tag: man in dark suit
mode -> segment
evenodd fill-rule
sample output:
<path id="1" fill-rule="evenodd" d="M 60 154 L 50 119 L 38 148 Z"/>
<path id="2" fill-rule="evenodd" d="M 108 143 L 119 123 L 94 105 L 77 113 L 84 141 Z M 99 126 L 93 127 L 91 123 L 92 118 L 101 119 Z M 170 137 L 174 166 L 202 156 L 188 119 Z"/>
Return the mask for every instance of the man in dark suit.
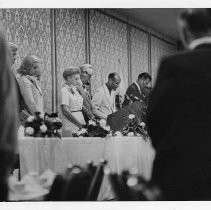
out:
<path id="1" fill-rule="evenodd" d="M 79 86 L 78 89 L 80 93 L 83 98 L 83 106 L 82 110 L 86 123 L 94 117 L 92 109 L 91 99 L 90 90 L 90 81 L 91 77 L 93 74 L 93 70 L 91 65 L 89 64 L 84 64 L 79 67 L 81 71 L 80 77 L 81 75 L 82 86 Z"/>
<path id="2" fill-rule="evenodd" d="M 139 74 L 137 81 L 138 82 L 135 82 L 129 86 L 126 92 L 123 104 L 121 105 L 124 107 L 130 104 L 135 102 L 136 101 L 145 101 L 148 95 L 148 89 L 150 89 L 151 85 L 151 77 L 148 73 L 144 72 L 144 73 Z"/>
<path id="3" fill-rule="evenodd" d="M 147 122 L 148 131 L 152 140 L 152 144 L 156 151 L 156 155 L 153 166 L 152 181 L 160 186 L 165 200 L 211 200 L 211 9 L 185 9 L 181 14 L 179 20 L 179 27 L 182 41 L 189 50 L 175 54 L 162 60 L 159 68 L 158 75 L 155 86 L 152 92 L 148 107 Z"/>

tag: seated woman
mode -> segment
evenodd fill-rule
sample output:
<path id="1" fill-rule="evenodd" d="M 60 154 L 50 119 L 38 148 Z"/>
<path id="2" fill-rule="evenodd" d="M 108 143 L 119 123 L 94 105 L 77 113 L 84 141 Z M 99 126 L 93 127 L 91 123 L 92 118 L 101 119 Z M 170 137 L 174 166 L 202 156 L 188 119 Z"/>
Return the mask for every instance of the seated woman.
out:
<path id="1" fill-rule="evenodd" d="M 44 117 L 44 109 L 43 96 L 42 91 L 40 87 L 39 80 L 41 76 L 41 66 L 40 68 L 41 61 L 39 58 L 34 55 L 28 55 L 23 61 L 20 68 L 18 71 L 17 79 L 20 89 L 22 95 L 28 112 L 30 113 L 28 114 L 34 115 L 35 112 L 40 112 L 42 117 L 43 115 Z"/>
<path id="2" fill-rule="evenodd" d="M 80 75 L 80 70 L 76 68 L 71 68 L 69 69 L 68 69 L 63 72 L 63 76 L 66 84 L 65 85 L 61 90 L 61 98 L 62 96 L 61 102 L 62 100 L 61 106 L 61 110 L 64 117 L 63 118 L 63 136 L 71 136 L 73 132 L 74 133 L 78 131 L 85 123 L 84 117 L 82 113 L 83 99 L 83 98 L 79 93 L 76 86 L 81 84 Z"/>

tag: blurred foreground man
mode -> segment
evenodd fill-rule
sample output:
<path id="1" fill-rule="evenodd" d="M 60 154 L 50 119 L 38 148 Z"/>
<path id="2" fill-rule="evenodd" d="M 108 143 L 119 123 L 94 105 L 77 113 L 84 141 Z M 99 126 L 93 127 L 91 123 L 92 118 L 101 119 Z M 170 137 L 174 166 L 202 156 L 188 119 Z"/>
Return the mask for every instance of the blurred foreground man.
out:
<path id="1" fill-rule="evenodd" d="M 179 20 L 179 28 L 182 40 L 188 51 L 182 52 L 162 60 L 159 70 L 157 80 L 150 99 L 147 120 L 147 124 L 152 143 L 156 151 L 156 157 L 154 162 L 152 180 L 161 188 L 165 200 L 211 200 L 211 81 L 211 9 L 185 9 L 181 14 Z"/>
<path id="2" fill-rule="evenodd" d="M 8 182 L 8 178 L 12 170 L 15 158 L 15 154 L 17 141 L 17 123 L 18 117 L 17 96 L 14 81 L 11 71 L 10 66 L 10 62 L 9 52 L 8 46 L 6 42 L 5 36 L 0 28 L 0 98 L 1 96 L 0 105 L 1 114 L 0 119 L 0 190 L 0 201 L 7 201 L 8 199 L 9 187 Z"/>

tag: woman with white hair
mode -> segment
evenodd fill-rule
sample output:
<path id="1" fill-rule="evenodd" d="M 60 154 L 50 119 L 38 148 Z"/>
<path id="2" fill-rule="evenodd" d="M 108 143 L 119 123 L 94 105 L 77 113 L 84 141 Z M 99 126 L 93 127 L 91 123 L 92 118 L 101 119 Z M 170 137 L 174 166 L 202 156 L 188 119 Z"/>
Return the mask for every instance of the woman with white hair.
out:
<path id="1" fill-rule="evenodd" d="M 28 55 L 23 61 L 21 65 L 20 69 L 18 69 L 18 74 L 17 78 L 21 93 L 24 99 L 27 109 L 28 112 L 32 115 L 36 112 L 40 112 L 43 117 L 44 115 L 44 109 L 43 96 L 41 88 L 39 82 L 39 80 L 41 76 L 41 69 L 40 65 L 41 63 L 41 59 L 34 55 Z"/>
<path id="2" fill-rule="evenodd" d="M 63 116 L 63 136 L 71 136 L 73 132 L 74 133 L 78 131 L 85 123 L 84 117 L 82 112 L 83 102 L 83 98 L 80 94 L 77 87 L 79 85 L 81 85 L 80 72 L 80 70 L 76 68 L 69 68 L 63 72 L 63 77 L 65 81 L 65 85 L 61 90 L 62 103 L 61 104 L 61 109 Z"/>

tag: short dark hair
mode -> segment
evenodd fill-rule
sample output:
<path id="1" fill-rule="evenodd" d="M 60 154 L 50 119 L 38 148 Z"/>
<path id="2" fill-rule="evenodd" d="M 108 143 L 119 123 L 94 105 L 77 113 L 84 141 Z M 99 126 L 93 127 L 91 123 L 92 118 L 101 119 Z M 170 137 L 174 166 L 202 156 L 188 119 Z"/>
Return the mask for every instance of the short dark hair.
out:
<path id="1" fill-rule="evenodd" d="M 141 79 L 145 79 L 143 80 L 149 79 L 151 82 L 152 79 L 150 75 L 147 73 L 145 72 L 138 75 L 138 80 Z"/>
<path id="2" fill-rule="evenodd" d="M 196 9 L 193 8 L 189 9 L 185 9 L 181 11 L 179 18 L 185 25 L 185 26 L 188 30 L 194 34 L 199 34 L 209 32 L 207 31 L 211 30 L 211 9 L 207 8 L 200 8 Z"/>
<path id="3" fill-rule="evenodd" d="M 108 76 L 108 79 L 112 79 L 113 80 L 114 79 L 116 75 L 118 75 L 115 71 L 114 73 L 110 73 Z"/>

